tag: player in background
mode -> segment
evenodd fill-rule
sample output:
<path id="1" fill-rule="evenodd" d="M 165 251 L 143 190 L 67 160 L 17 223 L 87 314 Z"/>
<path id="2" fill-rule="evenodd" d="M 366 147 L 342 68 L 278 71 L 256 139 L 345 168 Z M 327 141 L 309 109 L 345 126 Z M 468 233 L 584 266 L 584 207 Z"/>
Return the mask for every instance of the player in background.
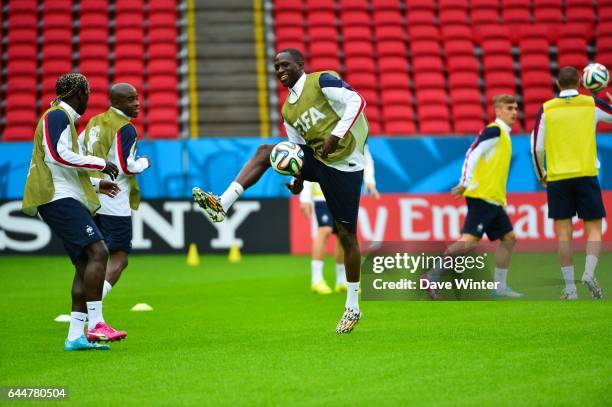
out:
<path id="1" fill-rule="evenodd" d="M 561 298 L 569 300 L 578 299 L 574 278 L 574 273 L 572 241 L 573 229 L 572 219 L 576 214 L 583 220 L 587 242 L 585 268 L 581 280 L 588 288 L 595 299 L 603 299 L 603 293 L 594 275 L 601 249 L 602 231 L 602 220 L 606 215 L 598 179 L 599 163 L 597 159 L 596 126 L 599 121 L 612 122 L 612 107 L 604 101 L 595 97 L 579 95 L 579 73 L 575 68 L 567 66 L 561 69 L 556 83 L 560 91 L 559 96 L 544 103 L 537 113 L 531 139 L 534 166 L 537 178 L 546 189 L 548 202 L 548 217 L 554 220 L 554 228 L 558 243 L 558 252 L 561 269 L 565 282 L 565 288 Z M 608 93 L 607 98 L 612 104 L 612 96 Z"/>
<path id="2" fill-rule="evenodd" d="M 447 248 L 445 255 L 459 255 L 467 252 L 476 247 L 485 232 L 490 241 L 501 240 L 495 255 L 496 263 L 493 280 L 499 284 L 493 295 L 515 298 L 523 296 L 507 286 L 507 275 L 512 253 L 516 240 L 511 222 L 504 208 L 506 204 L 506 188 L 512 153 L 511 128 L 518 116 L 518 108 L 514 95 L 500 94 L 493 98 L 496 119 L 484 128 L 467 151 L 459 184 L 452 188 L 451 193 L 457 199 L 465 197 L 468 210 L 460 239 Z M 434 268 L 427 273 L 427 279 L 434 281 L 439 280 L 442 269 Z M 430 295 L 435 298 L 435 292 L 429 291 Z"/>
<path id="3" fill-rule="evenodd" d="M 282 114 L 289 140 L 301 146 L 304 153 L 304 164 L 298 177 L 288 186 L 292 193 L 299 194 L 303 188 L 303 179 L 319 183 L 336 224 L 338 235 L 344 250 L 347 279 L 347 298 L 344 313 L 336 328 L 337 333 L 349 333 L 361 318 L 358 299 L 361 257 L 356 232 L 358 211 L 364 164 L 364 148 L 368 133 L 368 125 L 364 114 L 365 100 L 334 73 L 322 72 L 304 73 L 304 56 L 296 49 L 284 49 L 275 56 L 274 67 L 278 80 L 290 90 L 282 110 Z M 248 161 L 228 188 L 219 198 L 196 187 L 193 191 L 194 198 L 214 222 L 223 221 L 228 210 L 244 191 L 256 182 L 270 166 L 269 155 L 275 145 L 261 145 L 254 156 Z"/>
<path id="4" fill-rule="evenodd" d="M 107 111 L 91 118 L 86 128 L 79 138 L 88 154 L 96 156 L 113 163 L 119 168 L 119 174 L 116 179 L 121 191 L 112 199 L 105 196 L 100 196 L 101 207 L 98 211 L 95 220 L 104 238 L 110 253 L 110 259 L 107 265 L 102 296 L 103 300 L 117 282 L 128 263 L 128 256 L 131 249 L 132 231 L 131 210 L 137 210 L 140 202 L 140 192 L 136 176 L 151 166 L 148 157 L 137 158 L 137 131 L 129 119 L 138 117 L 140 106 L 137 90 L 129 83 L 118 83 L 111 87 L 109 95 L 111 105 Z"/>
<path id="5" fill-rule="evenodd" d="M 72 310 L 69 330 L 64 350 L 110 349 L 108 346 L 94 343 L 99 340 L 112 341 L 124 338 L 128 334 L 113 329 L 104 322 L 101 297 L 108 254 L 102 235 L 91 217 L 100 206 L 96 190 L 112 197 L 119 192 L 118 186 L 112 182 L 91 179 L 85 171 L 101 171 L 114 179 L 118 173 L 117 167 L 112 163 L 97 157 L 81 155 L 79 147 L 75 122 L 86 110 L 89 97 L 89 85 L 86 77 L 76 72 L 60 76 L 56 83 L 56 96 L 51 107 L 42 115 L 35 132 L 33 153 L 25 188 L 22 209 L 24 213 L 34 217 L 38 212 L 54 233 L 60 238 L 76 269 L 72 289 Z M 88 322 L 87 338 L 84 333 L 87 318 Z"/>
<path id="6" fill-rule="evenodd" d="M 313 240 L 312 245 L 311 276 L 311 289 L 314 293 L 326 295 L 332 293 L 332 289 L 328 285 L 323 276 L 325 249 L 326 242 L 330 235 L 337 233 L 333 217 L 330 212 L 319 184 L 315 182 L 304 181 L 304 188 L 300 194 L 300 210 L 310 224 L 314 207 L 317 225 L 316 235 Z M 364 150 L 365 165 L 364 170 L 364 184 L 365 194 L 370 194 L 379 200 L 380 195 L 376 188 L 376 183 L 374 175 L 374 163 L 367 144 Z M 334 292 L 346 292 L 346 273 L 344 263 L 344 254 L 340 241 L 336 239 L 334 256 L 335 260 L 336 279 Z"/>

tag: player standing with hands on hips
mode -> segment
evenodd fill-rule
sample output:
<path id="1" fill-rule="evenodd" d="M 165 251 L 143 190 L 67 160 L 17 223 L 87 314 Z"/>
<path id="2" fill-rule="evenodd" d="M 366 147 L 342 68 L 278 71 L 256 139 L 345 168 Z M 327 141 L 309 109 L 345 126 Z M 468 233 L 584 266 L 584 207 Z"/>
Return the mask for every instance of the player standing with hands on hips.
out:
<path id="1" fill-rule="evenodd" d="M 301 146 L 304 153 L 303 165 L 299 175 L 289 187 L 292 193 L 298 194 L 303 190 L 303 180 L 318 182 L 322 190 L 338 230 L 338 236 L 345 253 L 345 264 L 347 279 L 347 298 L 343 315 L 336 328 L 337 333 L 350 333 L 362 316 L 359 308 L 358 299 L 361 257 L 356 233 L 358 212 L 364 165 L 364 148 L 368 133 L 368 124 L 364 114 L 365 100 L 335 73 L 329 71 L 306 74 L 304 70 L 304 57 L 297 49 L 283 49 L 275 56 L 274 67 L 278 79 L 282 85 L 289 88 L 289 94 L 283 106 L 282 113 L 289 140 Z M 243 192 L 257 181 L 270 166 L 269 156 L 275 145 L 262 145 L 242 169 L 235 180 L 219 198 L 196 187 L 193 191 L 194 198 L 214 222 L 223 221 L 228 210 Z"/>

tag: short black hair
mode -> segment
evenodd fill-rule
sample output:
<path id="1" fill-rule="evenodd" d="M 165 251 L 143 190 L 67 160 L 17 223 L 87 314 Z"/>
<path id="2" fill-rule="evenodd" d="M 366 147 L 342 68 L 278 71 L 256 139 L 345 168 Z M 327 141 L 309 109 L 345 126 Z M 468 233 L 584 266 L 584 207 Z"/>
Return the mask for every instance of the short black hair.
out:
<path id="1" fill-rule="evenodd" d="M 300 63 L 304 66 L 304 61 L 305 59 L 303 54 L 298 50 L 294 48 L 286 48 L 279 51 L 278 54 L 283 53 L 289 53 L 294 60 L 295 62 Z"/>
<path id="2" fill-rule="evenodd" d="M 570 66 L 566 66 L 561 68 L 559 72 L 559 76 L 558 81 L 560 87 L 565 88 L 571 87 L 575 87 L 579 85 L 579 74 L 578 70 L 574 67 Z"/>
<path id="3" fill-rule="evenodd" d="M 83 74 L 77 73 L 66 73 L 59 77 L 56 82 L 56 97 L 51 104 L 56 104 L 63 100 L 67 99 L 76 94 L 77 92 L 82 91 L 89 94 L 89 83 L 87 79 Z"/>

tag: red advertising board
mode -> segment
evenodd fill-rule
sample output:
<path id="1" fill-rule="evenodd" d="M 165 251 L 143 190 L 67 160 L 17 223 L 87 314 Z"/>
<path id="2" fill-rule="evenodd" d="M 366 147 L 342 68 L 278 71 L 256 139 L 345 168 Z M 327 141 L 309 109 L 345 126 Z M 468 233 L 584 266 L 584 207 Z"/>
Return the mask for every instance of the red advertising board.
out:
<path id="1" fill-rule="evenodd" d="M 400 241 L 454 241 L 459 237 L 467 209 L 464 200 L 456 200 L 448 194 L 385 194 L 378 200 L 368 197 L 362 197 L 360 207 L 358 225 L 358 236 L 361 242 Z M 513 223 L 515 233 L 519 242 L 516 250 L 554 250 L 555 244 L 553 222 L 547 216 L 546 193 L 515 193 L 509 195 L 506 209 Z M 315 230 L 312 223 L 301 215 L 298 199 L 292 197 L 290 205 L 290 218 L 291 252 L 295 254 L 309 253 L 311 249 L 311 239 Z M 603 196 L 608 215 L 603 224 L 605 248 L 612 247 L 612 233 L 608 226 L 612 220 L 612 191 L 604 191 Z M 575 218 L 574 239 L 584 240 L 583 222 Z M 328 245 L 328 250 L 333 251 L 333 240 Z"/>

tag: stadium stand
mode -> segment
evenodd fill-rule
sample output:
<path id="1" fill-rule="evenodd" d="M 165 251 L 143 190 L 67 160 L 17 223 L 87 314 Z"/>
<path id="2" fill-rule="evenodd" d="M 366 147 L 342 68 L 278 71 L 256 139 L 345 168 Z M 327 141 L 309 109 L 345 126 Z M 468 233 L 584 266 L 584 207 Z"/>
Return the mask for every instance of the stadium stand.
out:
<path id="1" fill-rule="evenodd" d="M 142 137 L 154 138 L 176 138 L 180 135 L 179 110 L 179 58 L 178 45 L 179 18 L 176 2 L 171 0 L 85 0 L 75 1 L 53 0 L 9 0 L 1 3 L 2 24 L 7 34 L 6 39 L 0 47 L 0 61 L 6 61 L 6 65 L 0 64 L 4 71 L 2 92 L 3 112 L 1 123 L 2 140 L 31 140 L 37 119 L 55 96 L 55 81 L 62 73 L 79 70 L 88 77 L 91 87 L 91 95 L 87 112 L 79 122 L 81 129 L 90 117 L 108 109 L 108 89 L 111 82 L 127 81 L 135 85 L 141 96 L 141 117 L 133 121 Z"/>
<path id="2" fill-rule="evenodd" d="M 441 0 L 437 2 L 422 0 L 389 0 L 285 1 L 275 0 L 274 5 L 274 28 L 278 49 L 292 46 L 306 51 L 307 70 L 334 69 L 365 96 L 368 103 L 366 110 L 372 134 L 399 135 L 473 133 L 493 117 L 492 96 L 504 92 L 519 96 L 522 121 L 515 126 L 515 131 L 530 131 L 539 105 L 555 93 L 553 78 L 560 66 L 573 65 L 579 68 L 594 60 L 612 67 L 612 3 L 601 1 L 596 3 L 589 0 L 473 0 L 469 2 L 458 0 Z M 283 100 L 287 91 L 278 85 L 279 101 Z M 295 21 L 305 21 L 303 27 Z"/>

